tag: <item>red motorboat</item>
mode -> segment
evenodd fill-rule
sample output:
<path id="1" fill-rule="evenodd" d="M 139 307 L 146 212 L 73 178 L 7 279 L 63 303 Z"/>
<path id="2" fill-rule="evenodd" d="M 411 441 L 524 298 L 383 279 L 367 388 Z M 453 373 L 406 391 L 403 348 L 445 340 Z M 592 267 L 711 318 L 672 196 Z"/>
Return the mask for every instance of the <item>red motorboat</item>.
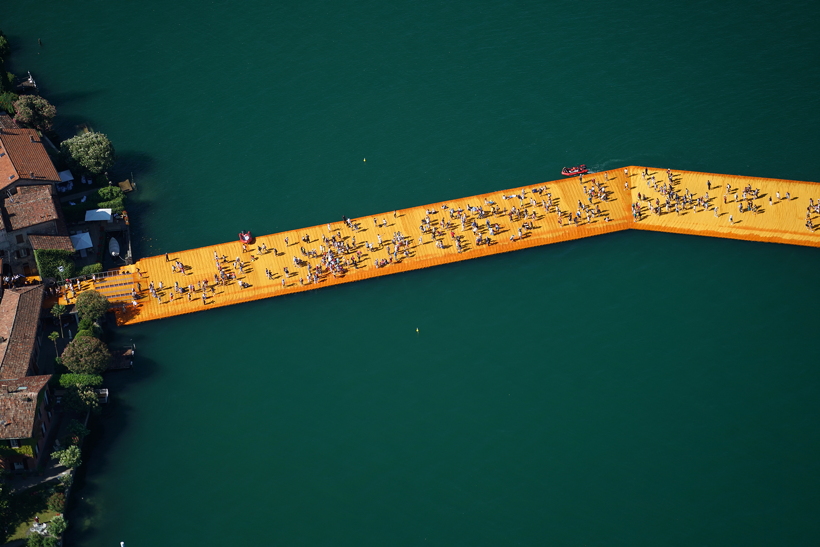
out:
<path id="1" fill-rule="evenodd" d="M 588 170 L 585 164 L 582 165 L 571 167 L 570 168 L 564 167 L 561 172 L 563 176 L 572 176 L 584 174 L 588 173 Z"/>
<path id="2" fill-rule="evenodd" d="M 250 231 L 246 231 L 248 232 L 242 232 L 238 233 L 240 242 L 244 244 L 248 244 L 252 243 L 253 239 L 254 239 Z"/>

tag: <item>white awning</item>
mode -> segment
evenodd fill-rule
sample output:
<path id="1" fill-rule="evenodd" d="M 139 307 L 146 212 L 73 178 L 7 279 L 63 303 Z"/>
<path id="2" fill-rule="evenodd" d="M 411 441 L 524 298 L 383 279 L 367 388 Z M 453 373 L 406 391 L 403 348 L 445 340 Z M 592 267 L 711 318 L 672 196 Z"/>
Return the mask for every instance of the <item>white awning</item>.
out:
<path id="1" fill-rule="evenodd" d="M 93 246 L 89 233 L 86 232 L 70 236 L 72 244 L 77 251 L 84 249 L 92 248 Z"/>
<path id="2" fill-rule="evenodd" d="M 74 177 L 70 170 L 65 170 L 58 173 L 58 174 L 62 183 L 68 182 L 74 180 Z"/>
<path id="3" fill-rule="evenodd" d="M 112 216 L 112 209 L 102 209 L 90 210 L 86 211 L 85 221 L 110 221 Z"/>

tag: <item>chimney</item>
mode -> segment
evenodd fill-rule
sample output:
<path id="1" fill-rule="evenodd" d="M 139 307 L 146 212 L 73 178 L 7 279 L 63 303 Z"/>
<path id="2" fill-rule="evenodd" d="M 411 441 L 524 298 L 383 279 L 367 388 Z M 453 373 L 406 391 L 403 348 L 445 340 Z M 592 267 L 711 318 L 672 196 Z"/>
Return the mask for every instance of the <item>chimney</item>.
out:
<path id="1" fill-rule="evenodd" d="M 35 139 L 33 135 L 30 135 L 30 142 L 34 143 L 35 141 Z"/>

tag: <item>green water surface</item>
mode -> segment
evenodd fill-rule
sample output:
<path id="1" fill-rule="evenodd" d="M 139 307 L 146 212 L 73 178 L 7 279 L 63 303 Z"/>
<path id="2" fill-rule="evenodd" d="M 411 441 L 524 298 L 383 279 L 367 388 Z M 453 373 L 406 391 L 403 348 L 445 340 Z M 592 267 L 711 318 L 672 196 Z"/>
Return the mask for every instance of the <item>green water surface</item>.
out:
<path id="1" fill-rule="evenodd" d="M 651 233 L 624 232 L 124 328 L 117 337 L 138 343 L 135 371 L 109 377 L 113 395 L 92 443 L 71 520 L 70 546 L 263 545 L 816 545 L 820 540 L 818 386 L 815 347 L 818 256 L 816 249 Z M 812 2 L 328 2 L 209 1 L 144 2 L 13 2 L 0 9 L 0 26 L 12 39 L 14 71 L 31 70 L 59 113 L 58 131 L 67 136 L 83 121 L 110 136 L 120 155 L 119 174 L 134 174 L 140 187 L 131 203 L 137 255 L 145 256 L 234 239 L 239 230 L 268 233 L 556 179 L 562 166 L 584 162 L 596 169 L 638 165 L 817 181 L 819 4 Z"/>

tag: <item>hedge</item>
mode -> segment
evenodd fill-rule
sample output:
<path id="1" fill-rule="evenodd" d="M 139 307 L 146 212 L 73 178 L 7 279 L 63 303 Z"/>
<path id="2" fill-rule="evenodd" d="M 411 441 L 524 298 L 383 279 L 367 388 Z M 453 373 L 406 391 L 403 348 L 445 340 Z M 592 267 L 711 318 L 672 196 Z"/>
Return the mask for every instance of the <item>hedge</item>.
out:
<path id="1" fill-rule="evenodd" d="M 61 250 L 39 249 L 34 251 L 34 255 L 40 277 L 43 279 L 51 277 L 63 280 L 74 276 L 75 266 L 71 258 L 72 252 Z M 59 266 L 63 266 L 63 272 L 59 271 Z"/>
<path id="2" fill-rule="evenodd" d="M 85 275 L 90 275 L 102 272 L 103 268 L 101 263 L 93 263 L 95 264 L 90 264 L 83 267 L 80 271 L 78 275 L 82 276 Z"/>

